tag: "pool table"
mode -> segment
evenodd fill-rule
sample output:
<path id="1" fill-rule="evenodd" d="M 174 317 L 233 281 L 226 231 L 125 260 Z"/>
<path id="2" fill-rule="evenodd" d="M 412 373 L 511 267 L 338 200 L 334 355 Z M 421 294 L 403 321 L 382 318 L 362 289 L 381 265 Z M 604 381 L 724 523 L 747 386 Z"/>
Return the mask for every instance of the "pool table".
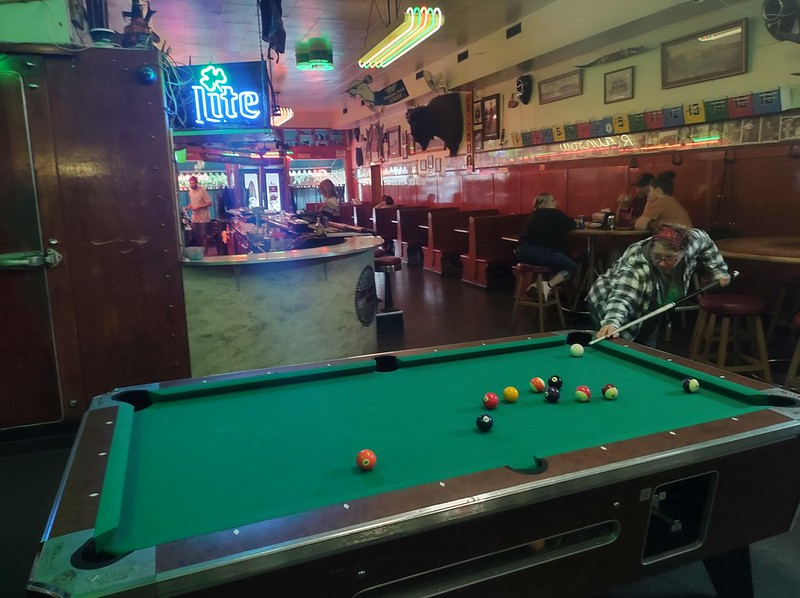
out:
<path id="1" fill-rule="evenodd" d="M 587 348 L 582 358 L 569 355 L 569 334 L 547 334 L 414 350 L 119 389 L 95 398 L 84 417 L 32 573 L 28 589 L 63 595 L 173 595 L 192 591 L 200 595 L 333 596 L 525 595 L 582 596 L 693 561 L 703 560 L 721 595 L 752 596 L 748 545 L 792 528 L 800 503 L 800 404 L 793 393 L 622 340 L 608 341 Z M 550 403 L 529 387 L 532 376 L 564 378 L 560 402 Z M 519 399 L 486 412 L 481 398 L 511 385 L 519 389 Z M 373 471 L 356 467 L 356 454 L 367 447 L 378 456 Z M 481 433 L 475 419 L 485 412 L 493 416 L 494 428 Z M 593 394 L 587 403 L 573 399 L 575 386 L 587 385 Z M 688 376 L 700 381 L 698 393 L 684 393 L 681 381 Z M 602 399 L 601 388 L 610 382 L 619 388 L 616 400 Z"/>

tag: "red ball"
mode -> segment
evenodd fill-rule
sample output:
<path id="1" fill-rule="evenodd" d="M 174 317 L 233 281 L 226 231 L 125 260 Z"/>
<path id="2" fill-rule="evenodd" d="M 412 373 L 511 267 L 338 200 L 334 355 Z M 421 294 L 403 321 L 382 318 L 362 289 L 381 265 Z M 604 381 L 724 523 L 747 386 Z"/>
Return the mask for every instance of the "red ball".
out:
<path id="1" fill-rule="evenodd" d="M 376 463 L 377 459 L 376 455 L 373 451 L 368 449 L 364 449 L 359 452 L 356 459 L 357 466 L 361 469 L 365 471 L 369 471 L 373 469 Z"/>
<path id="2" fill-rule="evenodd" d="M 499 403 L 499 399 L 498 395 L 492 392 L 489 392 L 484 395 L 483 400 L 484 407 L 488 409 L 495 409 Z"/>
<path id="3" fill-rule="evenodd" d="M 543 379 L 539 377 L 535 377 L 530 380 L 530 386 L 531 390 L 535 392 L 540 393 L 544 391 L 546 387 L 546 385 Z"/>

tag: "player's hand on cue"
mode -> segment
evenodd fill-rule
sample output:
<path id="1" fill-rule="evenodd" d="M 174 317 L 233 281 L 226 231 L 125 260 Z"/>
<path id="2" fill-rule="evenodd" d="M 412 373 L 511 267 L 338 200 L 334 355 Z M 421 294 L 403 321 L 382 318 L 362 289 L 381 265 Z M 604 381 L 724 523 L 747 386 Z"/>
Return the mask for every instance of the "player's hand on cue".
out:
<path id="1" fill-rule="evenodd" d="M 720 287 L 724 287 L 729 285 L 732 279 L 728 276 L 724 276 L 718 279 L 719 285 Z"/>
<path id="2" fill-rule="evenodd" d="M 613 325 L 603 325 L 596 334 L 596 338 L 615 338 L 619 336 L 616 331 L 617 331 L 617 327 Z"/>

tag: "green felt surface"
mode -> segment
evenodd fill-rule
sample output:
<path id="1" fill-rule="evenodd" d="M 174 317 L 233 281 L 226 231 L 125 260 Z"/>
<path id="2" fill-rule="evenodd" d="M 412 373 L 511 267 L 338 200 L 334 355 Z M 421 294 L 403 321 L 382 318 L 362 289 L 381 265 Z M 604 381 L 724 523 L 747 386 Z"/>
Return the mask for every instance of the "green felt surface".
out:
<path id="1" fill-rule="evenodd" d="M 209 386 L 197 385 L 152 392 L 153 406 L 133 414 L 123 496 L 113 486 L 105 490 L 101 501 L 120 501 L 119 528 L 108 537 L 107 551 L 126 551 L 411 486 L 503 466 L 530 468 L 534 455 L 542 457 L 724 418 L 759 409 L 747 402 L 752 390 L 608 343 L 589 348 L 582 358 L 571 357 L 563 336 L 402 358 L 396 372 L 377 372 L 369 366 L 323 369 L 311 375 L 295 373 Z M 483 411 L 482 396 L 490 390 L 500 395 L 509 384 L 520 389 L 520 400 L 513 404 L 502 402 L 494 412 L 495 428 L 489 433 L 478 432 L 474 421 Z M 548 404 L 528 387 L 532 376 L 546 378 L 555 373 L 565 380 L 560 404 Z M 356 453 L 366 447 L 377 453 L 377 467 L 371 472 L 362 472 L 355 467 Z M 572 398 L 575 386 L 588 385 L 594 394 L 590 403 L 578 403 Z M 702 382 L 699 394 L 683 393 L 681 380 L 691 374 Z M 621 393 L 616 401 L 603 401 L 599 391 L 605 383 L 614 383 Z"/>

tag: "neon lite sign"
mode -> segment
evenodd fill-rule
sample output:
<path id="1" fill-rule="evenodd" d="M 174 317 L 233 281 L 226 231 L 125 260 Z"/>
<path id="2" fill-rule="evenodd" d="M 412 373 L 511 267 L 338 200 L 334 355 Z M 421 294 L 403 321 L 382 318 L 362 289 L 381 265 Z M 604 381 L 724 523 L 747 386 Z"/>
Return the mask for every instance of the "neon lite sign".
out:
<path id="1" fill-rule="evenodd" d="M 201 125 L 233 121 L 247 120 L 254 121 L 262 115 L 262 103 L 261 96 L 256 91 L 248 90 L 235 91 L 233 87 L 228 84 L 228 77 L 223 68 L 210 65 L 202 69 L 199 80 L 199 85 L 192 85 L 195 113 L 195 123 Z"/>

